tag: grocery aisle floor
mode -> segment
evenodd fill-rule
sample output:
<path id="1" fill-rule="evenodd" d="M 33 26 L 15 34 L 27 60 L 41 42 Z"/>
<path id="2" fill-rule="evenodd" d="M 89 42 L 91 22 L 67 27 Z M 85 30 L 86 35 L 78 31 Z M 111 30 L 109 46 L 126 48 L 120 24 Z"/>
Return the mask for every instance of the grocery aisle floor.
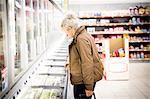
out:
<path id="1" fill-rule="evenodd" d="M 130 79 L 127 81 L 110 81 L 102 80 L 98 82 L 95 88 L 95 92 L 97 99 L 150 99 L 150 63 L 130 63 Z M 71 86 L 69 90 L 69 91 L 72 90 L 72 86 Z M 73 99 L 71 95 L 69 99 Z"/>

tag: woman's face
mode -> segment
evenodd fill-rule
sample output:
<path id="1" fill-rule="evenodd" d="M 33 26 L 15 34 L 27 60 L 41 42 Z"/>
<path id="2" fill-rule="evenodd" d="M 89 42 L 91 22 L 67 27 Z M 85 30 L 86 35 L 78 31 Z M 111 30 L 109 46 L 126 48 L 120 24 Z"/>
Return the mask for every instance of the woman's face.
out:
<path id="1" fill-rule="evenodd" d="M 69 29 L 63 29 L 66 34 L 67 34 L 68 38 L 72 38 L 74 36 L 75 32 L 76 31 L 72 28 L 67 28 Z"/>

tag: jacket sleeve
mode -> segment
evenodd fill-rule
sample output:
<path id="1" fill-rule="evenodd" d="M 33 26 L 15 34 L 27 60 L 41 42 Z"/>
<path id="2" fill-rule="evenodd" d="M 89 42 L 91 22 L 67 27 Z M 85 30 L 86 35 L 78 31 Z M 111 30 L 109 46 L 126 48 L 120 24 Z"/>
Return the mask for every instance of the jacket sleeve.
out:
<path id="1" fill-rule="evenodd" d="M 94 73 L 93 68 L 94 70 L 93 62 L 93 58 L 91 49 L 91 45 L 89 41 L 86 39 L 78 37 L 77 41 L 77 45 L 76 46 L 80 57 L 81 63 L 82 74 L 84 83 L 87 90 L 93 90 L 94 78 Z"/>

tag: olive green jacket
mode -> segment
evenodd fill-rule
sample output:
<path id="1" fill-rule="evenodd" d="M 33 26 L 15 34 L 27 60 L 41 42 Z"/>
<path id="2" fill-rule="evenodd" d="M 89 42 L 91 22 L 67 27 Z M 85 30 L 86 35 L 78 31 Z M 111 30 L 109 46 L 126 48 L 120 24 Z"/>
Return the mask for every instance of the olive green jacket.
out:
<path id="1" fill-rule="evenodd" d="M 103 67 L 95 44 L 94 41 L 93 37 L 88 33 L 86 32 L 85 27 L 81 26 L 83 27 L 78 28 L 78 29 L 75 34 L 73 42 L 69 45 L 69 57 L 70 75 L 71 82 L 73 85 L 80 84 L 85 84 L 86 89 L 89 90 L 93 90 L 93 86 L 94 82 L 96 82 L 102 79 L 103 71 Z"/>

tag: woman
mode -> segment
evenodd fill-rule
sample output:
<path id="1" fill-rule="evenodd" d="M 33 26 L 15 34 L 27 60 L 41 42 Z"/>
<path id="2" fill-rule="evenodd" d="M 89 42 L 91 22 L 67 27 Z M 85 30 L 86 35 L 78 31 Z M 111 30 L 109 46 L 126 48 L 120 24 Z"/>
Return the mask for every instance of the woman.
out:
<path id="1" fill-rule="evenodd" d="M 91 99 L 94 89 L 96 82 L 102 79 L 103 71 L 103 67 L 95 44 L 94 41 L 93 37 L 88 33 L 87 33 L 85 28 L 84 26 L 80 26 L 78 19 L 75 15 L 71 14 L 68 14 L 63 20 L 61 24 L 61 27 L 64 32 L 67 33 L 68 38 L 72 41 L 71 42 L 69 46 L 69 62 L 70 76 L 71 82 L 74 86 L 74 95 L 75 99 Z M 80 98 L 83 97 L 85 98 Z"/>

